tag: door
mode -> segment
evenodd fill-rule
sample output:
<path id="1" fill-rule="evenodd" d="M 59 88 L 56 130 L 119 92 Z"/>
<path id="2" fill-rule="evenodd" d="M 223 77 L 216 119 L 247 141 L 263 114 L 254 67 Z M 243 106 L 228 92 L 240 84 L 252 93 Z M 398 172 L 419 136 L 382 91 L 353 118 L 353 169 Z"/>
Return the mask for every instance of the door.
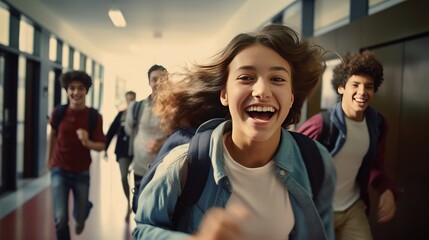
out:
<path id="1" fill-rule="evenodd" d="M 17 102 L 16 104 L 17 88 L 17 73 L 18 59 L 17 55 L 5 52 L 0 50 L 0 193 L 16 190 L 17 186 L 16 169 L 16 110 Z"/>
<path id="2" fill-rule="evenodd" d="M 389 46 L 385 46 L 372 50 L 383 64 L 385 75 L 385 79 L 374 99 L 373 106 L 385 116 L 389 124 L 388 140 L 386 146 L 386 165 L 387 171 L 394 180 L 399 189 L 403 191 L 397 202 L 397 209 L 395 218 L 391 222 L 384 224 L 380 224 L 375 221 L 375 211 L 378 206 L 373 204 L 372 227 L 375 239 L 427 239 L 427 232 L 429 209 L 426 205 L 429 201 L 429 175 L 427 171 L 429 167 L 428 155 L 429 143 L 426 136 L 429 131 L 429 95 L 427 91 L 429 87 L 429 36 L 406 41 Z"/>

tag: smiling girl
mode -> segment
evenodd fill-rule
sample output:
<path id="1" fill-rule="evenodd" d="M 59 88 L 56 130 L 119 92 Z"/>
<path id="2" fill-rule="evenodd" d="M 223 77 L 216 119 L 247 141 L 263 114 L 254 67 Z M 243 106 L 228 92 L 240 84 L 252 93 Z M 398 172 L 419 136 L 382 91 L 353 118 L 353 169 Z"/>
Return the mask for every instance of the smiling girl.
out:
<path id="1" fill-rule="evenodd" d="M 137 239 L 213 239 L 333 239 L 332 210 L 331 202 L 334 190 L 335 174 L 330 155 L 319 143 L 317 146 L 323 159 L 324 175 L 321 189 L 316 199 L 312 198 L 309 178 L 298 146 L 286 127 L 299 121 L 301 108 L 305 99 L 318 82 L 324 69 L 321 48 L 301 39 L 295 31 L 283 25 L 270 25 L 254 33 L 239 34 L 207 65 L 197 65 L 183 73 L 181 81 L 172 81 L 159 87 L 155 108 L 161 117 L 161 124 L 166 132 L 171 132 L 185 122 L 193 127 L 203 120 L 218 117 L 228 119 L 213 130 L 210 143 L 211 170 L 203 192 L 197 203 L 189 208 L 176 227 L 171 220 L 175 205 L 183 187 L 183 181 L 193 181 L 186 178 L 188 143 L 171 150 L 158 167 L 154 177 L 145 188 L 140 198 L 133 235 Z"/>

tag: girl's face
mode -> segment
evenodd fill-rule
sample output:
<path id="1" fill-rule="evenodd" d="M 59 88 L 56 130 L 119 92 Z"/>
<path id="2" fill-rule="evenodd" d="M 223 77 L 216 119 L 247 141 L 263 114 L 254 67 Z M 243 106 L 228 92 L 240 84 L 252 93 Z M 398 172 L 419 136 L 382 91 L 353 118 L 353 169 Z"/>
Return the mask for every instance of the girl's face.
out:
<path id="1" fill-rule="evenodd" d="M 67 94 L 70 104 L 70 106 L 75 107 L 80 107 L 85 106 L 85 99 L 87 92 L 87 91 L 83 83 L 79 81 L 71 81 L 67 88 Z"/>
<path id="2" fill-rule="evenodd" d="M 275 138 L 280 138 L 281 132 L 281 127 L 289 112 L 294 100 L 292 89 L 291 67 L 288 61 L 282 58 L 278 53 L 271 49 L 259 44 L 255 44 L 246 48 L 236 55 L 229 66 L 229 73 L 226 85 L 222 91 L 220 98 L 223 105 L 228 106 L 231 115 L 233 128 L 232 132 L 234 141 L 241 138 L 244 142 L 261 141 L 266 141 Z"/>

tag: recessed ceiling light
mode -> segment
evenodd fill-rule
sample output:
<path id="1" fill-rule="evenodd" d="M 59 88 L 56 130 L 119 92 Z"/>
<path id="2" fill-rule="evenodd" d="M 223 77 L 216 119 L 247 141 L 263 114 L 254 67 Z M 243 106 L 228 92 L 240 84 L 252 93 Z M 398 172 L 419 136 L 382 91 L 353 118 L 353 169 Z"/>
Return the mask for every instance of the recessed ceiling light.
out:
<path id="1" fill-rule="evenodd" d="M 126 22 L 124 17 L 122 13 L 119 9 L 112 9 L 110 10 L 109 10 L 108 14 L 113 24 L 117 27 L 124 27 L 126 26 Z"/>

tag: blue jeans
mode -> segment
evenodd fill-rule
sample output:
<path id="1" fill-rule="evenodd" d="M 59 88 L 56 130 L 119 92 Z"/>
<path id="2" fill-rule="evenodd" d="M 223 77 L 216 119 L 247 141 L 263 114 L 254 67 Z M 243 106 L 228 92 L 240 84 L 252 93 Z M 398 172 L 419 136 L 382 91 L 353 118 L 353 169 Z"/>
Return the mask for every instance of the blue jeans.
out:
<path id="1" fill-rule="evenodd" d="M 89 179 L 90 181 L 89 171 L 79 173 L 75 173 L 64 171 L 58 168 L 53 168 L 51 171 L 51 183 L 52 197 L 54 205 L 54 216 L 57 240 L 70 240 L 70 232 L 68 222 L 69 219 L 68 204 L 70 189 L 73 193 L 73 200 L 74 204 L 73 209 L 73 216 L 77 224 L 84 224 L 89 214 L 92 204 L 88 199 L 89 197 Z"/>

